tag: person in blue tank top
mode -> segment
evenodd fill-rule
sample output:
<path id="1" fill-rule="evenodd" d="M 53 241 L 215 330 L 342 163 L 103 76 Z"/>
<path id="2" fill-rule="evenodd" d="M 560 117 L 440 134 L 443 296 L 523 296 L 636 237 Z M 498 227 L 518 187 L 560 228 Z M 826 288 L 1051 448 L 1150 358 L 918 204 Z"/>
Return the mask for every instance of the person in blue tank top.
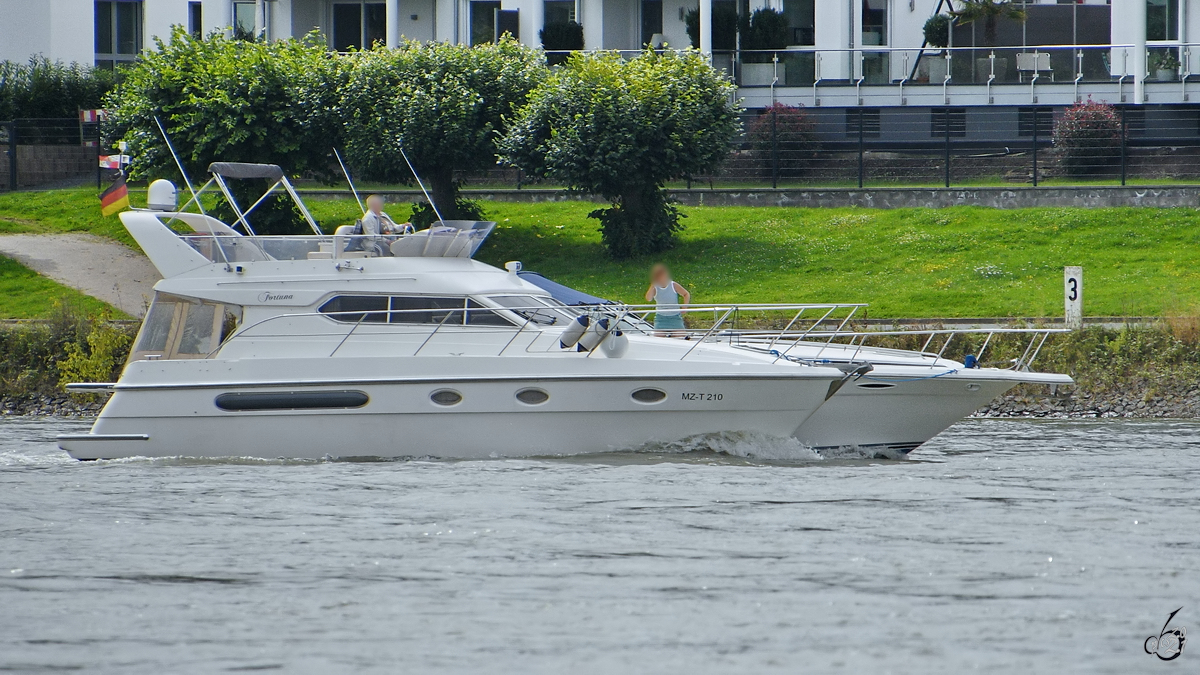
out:
<path id="1" fill-rule="evenodd" d="M 647 301 L 653 301 L 656 305 L 654 324 L 657 335 L 667 337 L 681 337 L 685 335 L 686 327 L 681 310 L 690 303 L 691 295 L 684 287 L 672 280 L 668 269 L 662 262 L 653 266 L 650 274 L 651 282 L 645 296 Z"/>

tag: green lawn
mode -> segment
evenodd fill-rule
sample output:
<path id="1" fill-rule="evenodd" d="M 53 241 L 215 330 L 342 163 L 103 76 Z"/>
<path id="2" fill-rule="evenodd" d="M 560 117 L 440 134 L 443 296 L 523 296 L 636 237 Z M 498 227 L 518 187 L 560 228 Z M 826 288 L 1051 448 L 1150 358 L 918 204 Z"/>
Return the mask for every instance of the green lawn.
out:
<path id="1" fill-rule="evenodd" d="M 71 305 L 87 315 L 94 315 L 106 309 L 119 318 L 125 316 L 101 301 L 59 284 L 42 276 L 11 259 L 0 256 L 0 319 L 23 318 L 42 318 L 50 316 L 54 310 L 56 302 Z"/>
<path id="2" fill-rule="evenodd" d="M 1059 316 L 1062 312 L 1062 266 L 1077 264 L 1085 267 L 1085 312 L 1090 315 L 1176 315 L 1200 312 L 1200 211 L 1193 209 L 1046 209 L 1000 210 L 972 207 L 891 210 L 734 207 L 684 207 L 686 227 L 679 247 L 660 258 L 672 267 L 677 280 L 692 290 L 695 302 L 868 302 L 871 317 Z M 649 266 L 659 258 L 614 263 L 601 250 L 596 222 L 585 216 L 598 205 L 578 202 L 534 203 L 485 203 L 487 214 L 500 225 L 477 257 L 495 265 L 514 259 L 563 283 L 613 299 L 640 302 Z M 117 218 L 101 218 L 94 190 L 0 195 L 0 232 L 84 230 L 129 241 Z M 352 222 L 358 209 L 350 198 L 309 203 L 313 212 L 327 229 Z M 388 210 L 398 218 L 408 216 L 407 204 L 392 204 Z"/>

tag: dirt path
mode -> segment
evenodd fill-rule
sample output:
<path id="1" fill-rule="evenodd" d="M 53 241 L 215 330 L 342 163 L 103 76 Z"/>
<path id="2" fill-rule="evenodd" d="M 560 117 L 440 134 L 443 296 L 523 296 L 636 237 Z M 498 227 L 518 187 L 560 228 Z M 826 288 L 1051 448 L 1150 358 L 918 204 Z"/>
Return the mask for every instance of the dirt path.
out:
<path id="1" fill-rule="evenodd" d="M 0 236 L 0 255 L 12 258 L 40 274 L 108 303 L 134 317 L 141 317 L 153 293 L 152 287 L 161 277 L 156 269 L 144 255 L 119 243 L 89 234 L 19 234 Z"/>

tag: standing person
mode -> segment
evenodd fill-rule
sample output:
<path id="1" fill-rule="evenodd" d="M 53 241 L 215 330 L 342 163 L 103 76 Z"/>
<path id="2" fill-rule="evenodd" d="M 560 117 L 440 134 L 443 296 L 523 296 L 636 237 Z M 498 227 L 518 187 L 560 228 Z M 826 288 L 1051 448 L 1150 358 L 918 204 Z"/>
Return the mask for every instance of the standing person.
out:
<path id="1" fill-rule="evenodd" d="M 672 280 L 668 269 L 662 262 L 653 266 L 650 274 L 651 282 L 645 296 L 646 300 L 655 302 L 656 306 L 654 325 L 657 335 L 667 337 L 681 337 L 686 329 L 681 309 L 690 303 L 691 297 L 687 289 Z M 680 296 L 682 296 L 682 308 L 680 302 Z"/>

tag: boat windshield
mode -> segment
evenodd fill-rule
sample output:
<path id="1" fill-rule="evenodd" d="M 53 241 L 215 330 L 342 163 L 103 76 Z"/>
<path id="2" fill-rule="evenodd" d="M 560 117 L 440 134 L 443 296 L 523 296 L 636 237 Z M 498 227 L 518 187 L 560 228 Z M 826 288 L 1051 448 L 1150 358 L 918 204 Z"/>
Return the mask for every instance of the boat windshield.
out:
<path id="1" fill-rule="evenodd" d="M 501 307 L 507 308 L 515 314 L 535 324 L 544 326 L 559 325 L 567 325 L 574 317 L 565 306 L 550 298 L 522 295 L 504 295 L 502 296 L 489 296 L 488 300 Z"/>

